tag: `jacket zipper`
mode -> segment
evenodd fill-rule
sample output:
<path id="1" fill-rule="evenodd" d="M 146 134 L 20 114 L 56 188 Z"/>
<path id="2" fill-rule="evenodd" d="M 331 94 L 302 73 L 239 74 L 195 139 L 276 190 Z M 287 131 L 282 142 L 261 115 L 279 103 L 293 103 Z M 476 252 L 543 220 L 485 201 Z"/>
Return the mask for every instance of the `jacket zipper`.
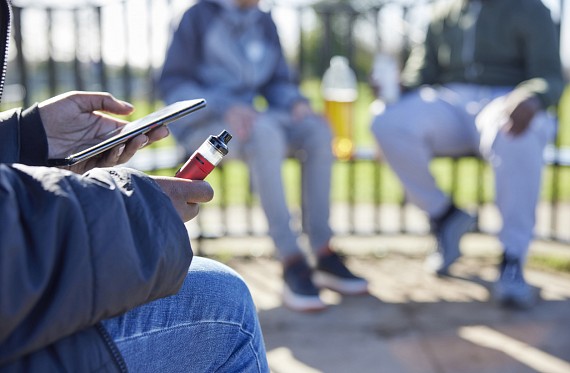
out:
<path id="1" fill-rule="evenodd" d="M 462 58 L 466 68 L 464 73 L 467 80 L 469 81 L 473 79 L 477 76 L 477 68 L 475 64 L 475 54 L 476 32 L 477 24 L 482 5 L 481 5 L 480 1 L 472 1 L 469 5 L 467 16 L 472 18 L 470 26 L 465 30 L 462 51 Z"/>
<path id="2" fill-rule="evenodd" d="M 2 96 L 7 66 L 7 51 L 10 34 L 11 14 L 11 9 L 8 2 L 10 0 L 0 0 L 4 2 L 4 5 L 7 10 L 7 26 L 5 30 L 0 30 L 1 33 L 5 35 L 0 35 L 0 37 L 5 36 L 4 41 L 4 46 L 0 52 L 1 53 L 2 61 L 0 75 L 0 100 Z M 121 372 L 128 373 L 128 370 L 123 358 L 108 333 L 99 322 L 96 327 L 103 339 L 105 344 L 111 353 L 115 363 Z"/>
<path id="3" fill-rule="evenodd" d="M 121 354 L 118 350 L 110 335 L 108 334 L 107 330 L 103 327 L 101 323 L 99 323 L 95 326 L 102 337 L 106 345 L 110 351 L 119 370 L 124 373 L 128 373 L 128 369 L 124 360 Z"/>
<path id="4" fill-rule="evenodd" d="M 8 44 L 10 36 L 11 20 L 11 9 L 8 2 L 10 0 L 1 0 L 6 4 L 2 4 L 7 8 L 7 25 L 6 30 L 1 30 L 5 35 L 3 49 L 0 53 L 2 53 L 2 66 L 0 66 L 0 102 L 3 94 L 4 85 L 7 67 L 7 56 Z"/>

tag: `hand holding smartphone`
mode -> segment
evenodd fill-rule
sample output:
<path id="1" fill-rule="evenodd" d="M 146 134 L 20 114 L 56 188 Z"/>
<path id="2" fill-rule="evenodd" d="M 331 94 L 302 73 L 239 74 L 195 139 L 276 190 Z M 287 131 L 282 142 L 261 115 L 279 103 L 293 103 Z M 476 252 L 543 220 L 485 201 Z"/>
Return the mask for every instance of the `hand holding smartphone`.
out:
<path id="1" fill-rule="evenodd" d="M 49 159 L 48 164 L 52 166 L 70 166 L 83 161 L 100 154 L 139 135 L 144 134 L 158 127 L 169 123 L 205 107 L 207 102 L 203 99 L 195 99 L 176 102 L 146 116 L 129 123 L 124 126 L 117 129 L 117 132 L 110 132 L 109 137 L 103 140 L 98 144 L 76 153 L 70 155 L 65 158 Z"/>

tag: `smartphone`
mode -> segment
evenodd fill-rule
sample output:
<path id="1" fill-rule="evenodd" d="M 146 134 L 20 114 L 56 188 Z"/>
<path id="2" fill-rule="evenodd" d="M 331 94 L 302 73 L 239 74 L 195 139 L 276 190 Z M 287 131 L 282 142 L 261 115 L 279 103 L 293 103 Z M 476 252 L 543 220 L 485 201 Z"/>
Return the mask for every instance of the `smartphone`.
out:
<path id="1" fill-rule="evenodd" d="M 141 134 L 145 134 L 151 130 L 169 123 L 205 107 L 206 103 L 205 99 L 201 99 L 186 100 L 173 103 L 148 115 L 126 124 L 125 126 L 118 128 L 118 132 L 111 132 L 108 138 L 104 139 L 99 143 L 86 149 L 70 155 L 66 158 L 48 159 L 48 165 L 55 166 L 70 166 L 100 154 Z"/>

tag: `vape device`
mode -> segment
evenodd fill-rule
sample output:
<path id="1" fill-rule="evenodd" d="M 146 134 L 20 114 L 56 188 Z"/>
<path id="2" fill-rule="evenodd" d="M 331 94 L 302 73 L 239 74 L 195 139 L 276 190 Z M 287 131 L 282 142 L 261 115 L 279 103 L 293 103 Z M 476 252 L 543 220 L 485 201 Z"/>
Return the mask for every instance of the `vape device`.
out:
<path id="1" fill-rule="evenodd" d="M 219 164 L 222 159 L 228 152 L 227 144 L 231 140 L 232 136 L 228 131 L 224 130 L 217 136 L 209 136 L 204 142 L 192 155 L 186 162 L 177 172 L 174 177 L 183 178 L 193 180 L 202 180 Z"/>

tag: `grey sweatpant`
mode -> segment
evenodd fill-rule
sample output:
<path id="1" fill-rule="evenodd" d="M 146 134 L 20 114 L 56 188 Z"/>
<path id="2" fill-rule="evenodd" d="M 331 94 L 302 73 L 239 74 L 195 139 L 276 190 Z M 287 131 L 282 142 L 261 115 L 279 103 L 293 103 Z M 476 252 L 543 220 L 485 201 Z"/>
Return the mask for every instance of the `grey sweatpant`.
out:
<path id="1" fill-rule="evenodd" d="M 463 84 L 453 84 L 438 88 L 426 87 L 403 97 L 401 101 L 387 107 L 373 119 L 372 130 L 385 158 L 402 182 L 410 200 L 432 217 L 442 213 L 450 203 L 449 197 L 438 188 L 429 168 L 430 161 L 435 156 L 458 156 L 470 154 L 479 154 L 492 165 L 495 174 L 496 204 L 502 218 L 503 224 L 498 238 L 508 254 L 524 260 L 532 237 L 535 223 L 535 212 L 540 190 L 544 147 L 554 138 L 556 121 L 553 117 L 544 112 L 535 115 L 527 131 L 515 138 L 500 129 L 506 120 L 502 112 L 504 96 L 513 89 L 506 87 L 487 87 Z"/>
<path id="2" fill-rule="evenodd" d="M 300 122 L 294 122 L 288 113 L 273 111 L 268 111 L 259 115 L 253 127 L 251 135 L 245 142 L 236 137 L 232 138 L 229 147 L 230 151 L 225 159 L 237 158 L 246 161 L 251 175 L 254 189 L 259 195 L 261 204 L 267 218 L 270 235 L 277 249 L 278 256 L 283 260 L 301 253 L 297 234 L 291 226 L 291 215 L 287 204 L 282 175 L 282 163 L 287 156 L 297 157 L 301 163 L 302 175 L 303 227 L 308 236 L 311 249 L 316 253 L 327 245 L 333 234 L 329 224 L 331 176 L 333 158 L 331 150 L 331 136 L 328 124 L 321 117 L 311 116 Z M 179 143 L 185 147 L 188 152 L 193 152 L 210 135 L 217 135 L 224 129 L 231 131 L 228 125 L 221 120 L 211 120 L 193 125 L 186 129 L 183 123 L 171 124 L 171 130 Z"/>

